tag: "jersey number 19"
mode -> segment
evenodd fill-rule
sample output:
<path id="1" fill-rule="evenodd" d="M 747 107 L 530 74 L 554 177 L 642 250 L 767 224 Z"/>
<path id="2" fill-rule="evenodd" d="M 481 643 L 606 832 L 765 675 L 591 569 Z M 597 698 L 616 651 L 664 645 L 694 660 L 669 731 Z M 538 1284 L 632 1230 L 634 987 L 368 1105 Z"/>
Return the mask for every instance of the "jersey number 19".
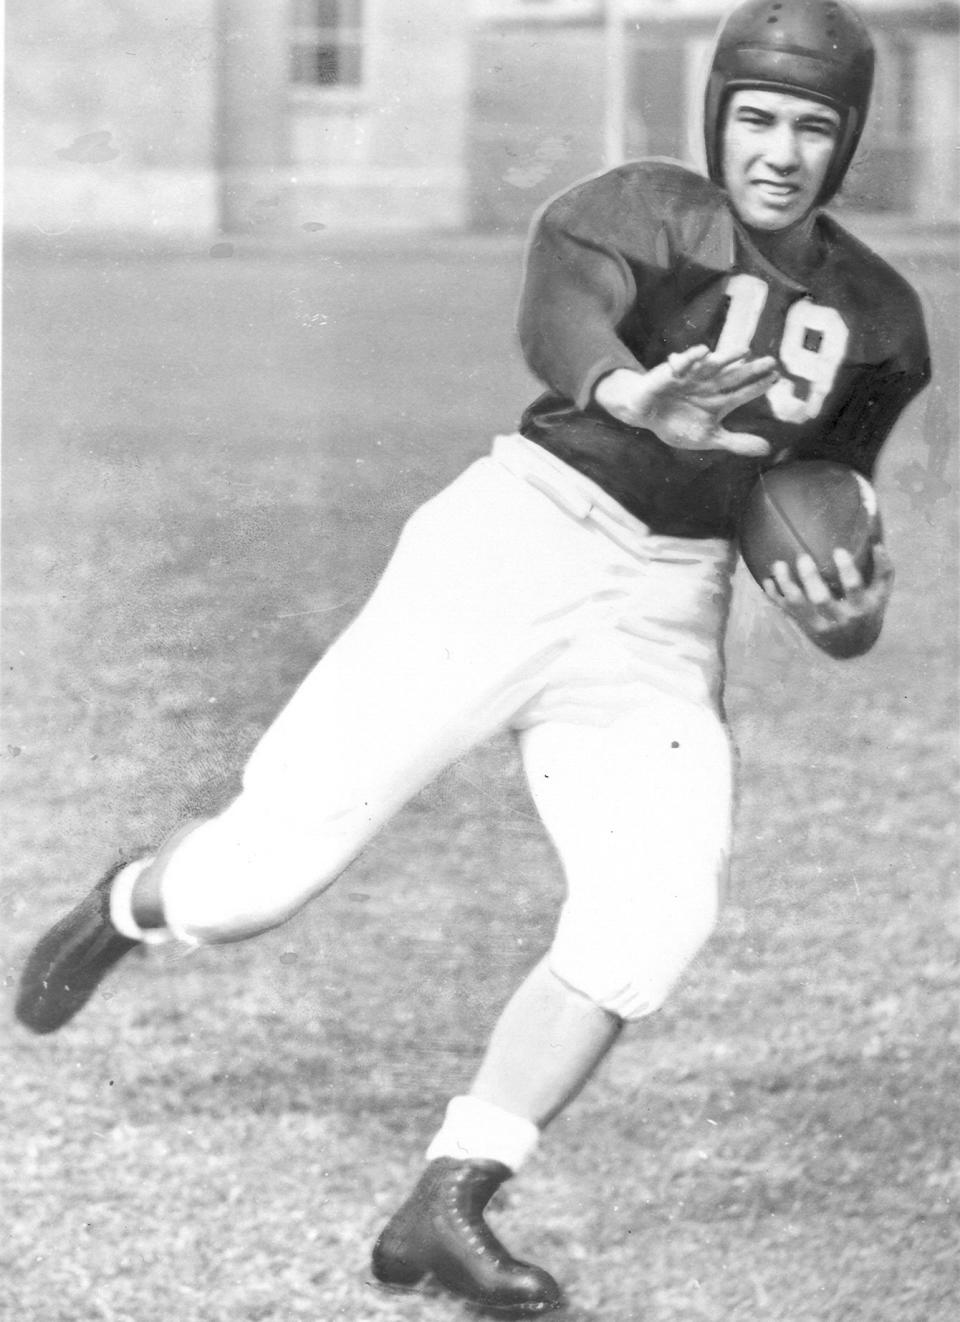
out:
<path id="1" fill-rule="evenodd" d="M 766 394 L 772 411 L 779 420 L 790 423 L 803 423 L 818 416 L 843 360 L 849 337 L 848 328 L 837 310 L 803 298 L 791 305 L 786 315 L 778 356 L 790 379 L 780 379 Z M 740 273 L 728 278 L 725 292 L 730 304 L 716 348 L 718 354 L 748 353 L 770 290 L 765 281 L 754 275 Z"/>

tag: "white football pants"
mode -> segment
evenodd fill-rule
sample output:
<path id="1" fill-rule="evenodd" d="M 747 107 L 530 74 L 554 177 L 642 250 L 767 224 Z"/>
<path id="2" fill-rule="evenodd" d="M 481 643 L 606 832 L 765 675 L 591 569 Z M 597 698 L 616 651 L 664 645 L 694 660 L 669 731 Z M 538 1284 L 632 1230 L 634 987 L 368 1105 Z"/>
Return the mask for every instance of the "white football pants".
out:
<path id="1" fill-rule="evenodd" d="M 728 848 L 731 795 L 731 755 L 721 712 L 722 640 L 729 602 L 733 553 L 729 542 L 656 536 L 597 486 L 532 442 L 511 435 L 412 516 L 370 601 L 312 671 L 263 737 L 246 767 L 242 792 L 224 813 L 193 830 L 173 851 L 161 877 L 164 908 L 171 931 L 185 940 L 220 943 L 252 935 L 282 923 L 331 883 L 393 813 L 451 762 L 500 729 L 517 729 L 534 801 L 560 856 L 568 890 L 550 960 L 558 977 L 616 1015 L 634 1019 L 656 1009 L 713 928 Z"/>

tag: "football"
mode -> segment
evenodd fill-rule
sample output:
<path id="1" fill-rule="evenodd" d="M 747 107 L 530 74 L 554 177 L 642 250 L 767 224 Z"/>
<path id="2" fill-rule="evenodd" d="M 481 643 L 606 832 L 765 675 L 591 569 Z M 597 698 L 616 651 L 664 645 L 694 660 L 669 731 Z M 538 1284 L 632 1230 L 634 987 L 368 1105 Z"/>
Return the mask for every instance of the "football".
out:
<path id="1" fill-rule="evenodd" d="M 851 467 L 830 461 L 810 460 L 787 463 L 764 472 L 753 486 L 742 514 L 739 531 L 741 556 L 750 572 L 759 583 L 770 577 L 773 563 L 782 559 L 793 569 L 799 554 L 808 553 L 835 596 L 843 595 L 833 555 L 834 548 L 845 548 L 851 554 L 865 582 L 869 582 L 873 571 L 872 549 L 883 533 L 876 495 L 871 484 Z"/>

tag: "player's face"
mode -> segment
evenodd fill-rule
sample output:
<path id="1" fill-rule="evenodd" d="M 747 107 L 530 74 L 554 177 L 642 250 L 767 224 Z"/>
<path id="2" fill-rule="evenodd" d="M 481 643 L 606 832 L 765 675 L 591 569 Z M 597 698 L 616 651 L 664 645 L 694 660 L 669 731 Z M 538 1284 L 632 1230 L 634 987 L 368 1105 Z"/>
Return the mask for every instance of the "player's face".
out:
<path id="1" fill-rule="evenodd" d="M 726 189 L 736 211 L 745 224 L 764 231 L 778 231 L 796 223 L 812 208 L 821 188 L 839 137 L 840 117 L 836 111 L 820 102 L 788 94 L 759 89 L 740 89 L 733 93 L 727 107 L 723 133 L 723 170 Z"/>

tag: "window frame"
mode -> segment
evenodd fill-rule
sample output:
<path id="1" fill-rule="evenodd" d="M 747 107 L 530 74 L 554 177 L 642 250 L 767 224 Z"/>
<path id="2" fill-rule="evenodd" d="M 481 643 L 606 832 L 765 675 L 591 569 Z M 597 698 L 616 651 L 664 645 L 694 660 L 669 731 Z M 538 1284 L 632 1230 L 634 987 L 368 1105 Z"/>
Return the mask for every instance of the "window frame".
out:
<path id="1" fill-rule="evenodd" d="M 288 91 L 294 100 L 314 101 L 318 99 L 353 103 L 365 96 L 369 83 L 369 58 L 368 9 L 367 0 L 348 0 L 357 18 L 348 24 L 341 21 L 337 26 L 297 22 L 297 0 L 291 0 L 286 36 L 287 42 L 287 77 Z M 339 51 L 346 48 L 355 53 L 359 72 L 356 81 L 340 81 L 326 82 L 303 79 L 295 77 L 296 53 L 298 49 L 317 51 L 324 48 Z"/>

